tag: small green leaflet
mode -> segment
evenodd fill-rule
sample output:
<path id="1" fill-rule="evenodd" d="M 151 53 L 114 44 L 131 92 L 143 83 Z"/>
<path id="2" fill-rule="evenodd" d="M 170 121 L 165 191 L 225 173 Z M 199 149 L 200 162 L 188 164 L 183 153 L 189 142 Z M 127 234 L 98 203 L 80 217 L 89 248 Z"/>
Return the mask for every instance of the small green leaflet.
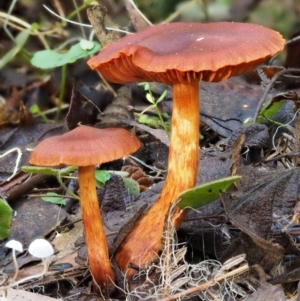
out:
<path id="1" fill-rule="evenodd" d="M 46 194 L 46 195 L 41 197 L 41 198 L 43 201 L 59 205 L 64 205 L 65 207 L 66 203 L 65 199 L 61 196 L 53 192 L 49 192 L 47 193 Z"/>
<path id="2" fill-rule="evenodd" d="M 140 189 L 139 184 L 138 182 L 130 178 L 123 177 L 123 180 L 125 188 L 127 189 L 129 194 L 132 195 L 140 193 Z"/>
<path id="3" fill-rule="evenodd" d="M 59 67 L 70 63 L 74 63 L 77 60 L 99 52 L 100 48 L 101 48 L 99 43 L 86 41 L 88 44 L 81 41 L 70 48 L 67 52 L 63 53 L 59 53 L 53 50 L 44 50 L 36 52 L 31 60 L 32 65 L 39 68 L 44 69 L 49 69 Z M 93 43 L 93 48 L 91 44 L 91 43 Z M 84 47 L 83 49 L 82 44 Z"/>
<path id="4" fill-rule="evenodd" d="M 110 178 L 111 176 L 109 172 L 105 170 L 96 170 L 95 172 L 96 184 L 98 188 L 102 187 Z"/>
<path id="5" fill-rule="evenodd" d="M 12 217 L 12 210 L 8 204 L 2 199 L 0 199 L 0 240 L 2 240 L 6 238 L 8 236 L 10 228 Z"/>
<path id="6" fill-rule="evenodd" d="M 185 191 L 179 195 L 178 199 L 180 199 L 179 204 L 178 202 L 178 207 L 182 209 L 189 208 L 193 208 L 195 209 L 208 204 L 216 200 L 220 197 L 220 193 L 227 192 L 233 187 L 233 183 L 241 179 L 241 176 L 232 176 L 228 177 L 200 185 L 191 189 Z"/>
<path id="7" fill-rule="evenodd" d="M 286 102 L 282 99 L 283 100 L 269 101 L 265 104 L 260 112 L 256 122 L 258 123 L 262 123 L 266 121 L 267 120 L 271 120 L 274 115 L 279 112 L 279 111 L 284 104 Z"/>

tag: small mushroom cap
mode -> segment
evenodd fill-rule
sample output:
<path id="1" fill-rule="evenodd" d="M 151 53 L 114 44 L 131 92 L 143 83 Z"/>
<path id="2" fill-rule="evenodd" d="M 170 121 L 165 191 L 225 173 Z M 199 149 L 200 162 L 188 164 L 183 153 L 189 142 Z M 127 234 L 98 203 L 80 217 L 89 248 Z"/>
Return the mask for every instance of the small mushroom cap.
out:
<path id="1" fill-rule="evenodd" d="M 50 256 L 54 254 L 54 250 L 52 246 L 47 240 L 43 239 L 36 239 L 29 245 L 28 250 L 28 251 L 32 256 L 40 258 L 45 258 Z"/>
<path id="2" fill-rule="evenodd" d="M 200 80 L 217 82 L 227 78 L 250 70 L 282 50 L 285 42 L 281 35 L 277 32 L 259 25 L 247 23 L 217 22 L 213 23 L 174 23 L 155 25 L 135 34 L 127 36 L 105 47 L 99 54 L 88 61 L 88 65 L 93 69 L 97 69 L 109 81 L 117 83 L 125 83 L 139 81 L 155 81 L 170 84 L 185 81 L 189 81 L 194 78 Z"/>
<path id="3" fill-rule="evenodd" d="M 23 248 L 22 244 L 18 241 L 15 240 L 11 240 L 9 241 L 4 245 L 8 248 L 12 248 L 10 249 L 16 250 L 20 252 L 23 252 Z"/>
<path id="4" fill-rule="evenodd" d="M 80 126 L 62 135 L 48 138 L 44 140 L 34 148 L 31 154 L 29 162 L 34 165 L 45 166 L 57 166 L 62 164 L 80 166 L 89 166 L 103 163 L 119 159 L 139 149 L 141 145 L 139 139 L 126 130 L 121 128 L 110 128 L 102 129 L 86 126 Z"/>

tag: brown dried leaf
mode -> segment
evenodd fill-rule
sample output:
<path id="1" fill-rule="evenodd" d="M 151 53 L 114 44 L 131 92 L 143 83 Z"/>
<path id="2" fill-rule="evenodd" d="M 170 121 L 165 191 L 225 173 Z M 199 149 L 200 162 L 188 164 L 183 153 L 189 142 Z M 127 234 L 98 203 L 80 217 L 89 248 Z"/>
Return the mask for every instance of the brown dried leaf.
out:
<path id="1" fill-rule="evenodd" d="M 284 292 L 280 287 L 267 283 L 266 280 L 265 272 L 263 270 L 259 265 L 256 265 L 252 267 L 255 268 L 259 275 L 260 280 L 261 284 L 259 288 L 252 294 L 248 296 L 243 300 L 250 301 L 274 301 L 272 300 L 280 301 L 284 301 L 286 300 Z"/>
<path id="2" fill-rule="evenodd" d="M 9 97 L 6 102 L 4 100 L 0 105 L 0 126 L 16 125 L 29 124 L 33 123 L 33 118 L 31 114 L 26 107 L 20 97 L 18 90 L 14 87 L 13 88 Z"/>

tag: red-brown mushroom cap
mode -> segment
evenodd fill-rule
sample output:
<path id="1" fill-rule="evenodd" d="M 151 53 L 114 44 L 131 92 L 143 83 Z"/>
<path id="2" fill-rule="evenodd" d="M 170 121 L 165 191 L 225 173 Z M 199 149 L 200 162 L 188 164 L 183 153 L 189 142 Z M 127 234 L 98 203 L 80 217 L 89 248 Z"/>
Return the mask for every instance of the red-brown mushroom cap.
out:
<path id="1" fill-rule="evenodd" d="M 247 23 L 218 22 L 214 23 L 173 23 L 151 26 L 140 32 L 125 37 L 105 47 L 99 54 L 88 61 L 88 65 L 93 69 L 99 70 L 104 77 L 111 82 L 124 83 L 139 81 L 155 81 L 173 84 L 177 82 L 189 81 L 194 78 L 205 81 L 219 81 L 250 70 L 283 49 L 285 41 L 279 33 L 259 25 Z"/>
<path id="2" fill-rule="evenodd" d="M 29 162 L 34 165 L 49 166 L 57 166 L 62 164 L 80 166 L 87 166 L 99 164 L 115 160 L 134 152 L 140 147 L 140 141 L 133 135 L 125 129 L 117 128 L 112 128 L 100 129 L 87 126 L 80 126 L 62 135 L 48 138 L 44 140 L 35 147 L 31 154 Z"/>

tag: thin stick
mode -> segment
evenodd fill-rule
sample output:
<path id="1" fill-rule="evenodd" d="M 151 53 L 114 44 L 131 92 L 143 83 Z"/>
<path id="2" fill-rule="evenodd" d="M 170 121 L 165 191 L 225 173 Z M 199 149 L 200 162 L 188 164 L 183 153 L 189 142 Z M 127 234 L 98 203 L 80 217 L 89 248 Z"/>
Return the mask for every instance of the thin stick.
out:
<path id="1" fill-rule="evenodd" d="M 49 8 L 45 5 L 42 6 L 52 14 L 58 18 L 69 23 L 82 26 L 83 27 L 87 27 L 92 28 L 92 25 L 83 23 L 79 23 L 62 17 L 54 12 Z M 133 33 L 123 30 L 115 28 L 107 27 L 105 28 L 108 30 L 120 32 L 127 34 L 133 34 Z"/>

